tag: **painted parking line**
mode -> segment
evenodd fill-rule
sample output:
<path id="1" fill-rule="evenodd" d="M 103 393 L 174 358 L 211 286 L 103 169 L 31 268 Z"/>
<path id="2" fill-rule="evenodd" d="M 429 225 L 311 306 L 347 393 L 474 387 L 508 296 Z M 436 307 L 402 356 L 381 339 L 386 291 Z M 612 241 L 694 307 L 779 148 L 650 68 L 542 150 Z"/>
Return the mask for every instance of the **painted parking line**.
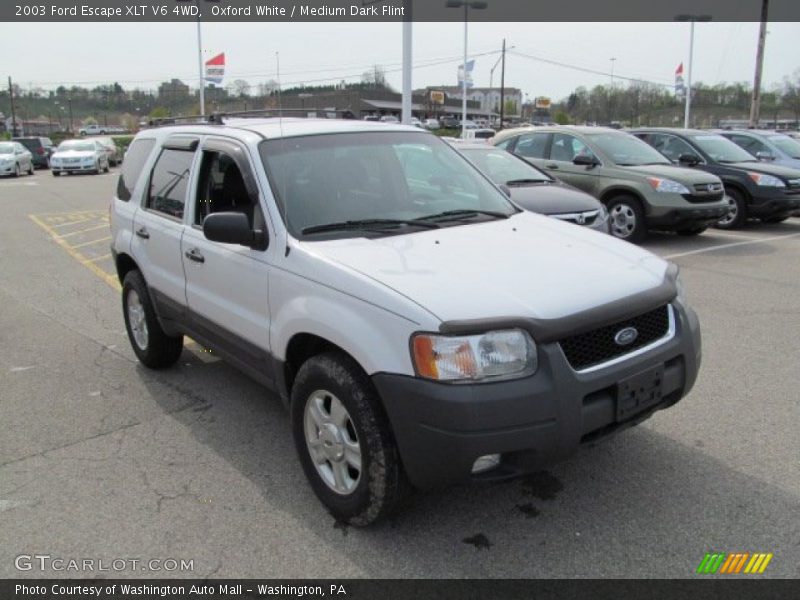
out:
<path id="1" fill-rule="evenodd" d="M 111 236 L 107 236 L 102 238 L 89 241 L 79 244 L 71 246 L 72 250 L 77 250 L 77 249 L 93 245 L 99 243 L 111 240 Z"/>
<path id="2" fill-rule="evenodd" d="M 771 242 L 776 241 L 799 237 L 800 233 L 793 233 L 778 236 L 774 236 L 765 238 L 751 239 L 743 241 L 724 244 L 688 251 L 676 253 L 664 256 L 665 259 L 671 259 L 721 250 L 729 248 L 747 245 Z"/>
<path id="3" fill-rule="evenodd" d="M 74 236 L 93 231 L 100 229 L 105 229 L 109 228 L 109 224 L 107 221 L 102 224 L 87 228 L 75 231 L 70 231 L 69 233 L 61 235 L 61 239 L 63 239 Z"/>

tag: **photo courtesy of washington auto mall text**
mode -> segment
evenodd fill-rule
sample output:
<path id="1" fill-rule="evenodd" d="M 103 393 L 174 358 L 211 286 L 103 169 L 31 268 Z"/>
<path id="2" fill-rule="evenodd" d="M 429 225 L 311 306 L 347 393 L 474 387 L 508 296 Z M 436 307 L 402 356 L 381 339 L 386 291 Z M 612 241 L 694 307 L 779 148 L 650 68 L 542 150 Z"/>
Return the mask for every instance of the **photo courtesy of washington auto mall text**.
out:
<path id="1" fill-rule="evenodd" d="M 0 600 L 183 600 L 341 598 L 360 600 L 800 599 L 800 343 L 800 2 L 796 0 L 570 0 L 9 0 L 0 2 L 0 529 Z"/>

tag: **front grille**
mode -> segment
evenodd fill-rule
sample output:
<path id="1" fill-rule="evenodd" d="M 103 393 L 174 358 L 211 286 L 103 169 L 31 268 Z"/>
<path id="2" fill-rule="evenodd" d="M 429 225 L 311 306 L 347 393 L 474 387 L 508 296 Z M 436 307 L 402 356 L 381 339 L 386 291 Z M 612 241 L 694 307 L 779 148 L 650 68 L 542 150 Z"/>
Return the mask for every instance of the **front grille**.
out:
<path id="1" fill-rule="evenodd" d="M 722 183 L 704 183 L 700 184 L 694 184 L 694 191 L 702 194 L 711 194 L 718 193 L 723 191 L 723 187 Z"/>
<path id="2" fill-rule="evenodd" d="M 593 225 L 599 215 L 599 211 L 595 210 L 578 213 L 553 214 L 551 216 L 557 219 L 580 225 L 589 226 Z"/>
<path id="3" fill-rule="evenodd" d="M 561 341 L 560 345 L 571 367 L 576 370 L 581 370 L 613 359 L 641 348 L 667 335 L 669 328 L 669 310 L 667 304 L 656 309 L 633 318 L 619 322 L 584 333 L 572 336 Z M 615 342 L 615 337 L 623 328 L 633 327 L 639 333 L 632 343 L 622 346 Z"/>
<path id="4" fill-rule="evenodd" d="M 722 199 L 724 195 L 723 191 L 719 191 L 714 193 L 706 193 L 684 194 L 681 196 L 689 202 L 694 204 L 705 203 L 709 203 L 718 201 Z"/>

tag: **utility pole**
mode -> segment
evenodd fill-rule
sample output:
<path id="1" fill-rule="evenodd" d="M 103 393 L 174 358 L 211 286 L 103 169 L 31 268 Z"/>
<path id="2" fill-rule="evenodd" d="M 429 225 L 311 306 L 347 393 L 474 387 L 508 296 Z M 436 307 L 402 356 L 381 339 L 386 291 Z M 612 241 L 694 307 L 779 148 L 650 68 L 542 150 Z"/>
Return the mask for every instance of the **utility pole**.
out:
<path id="1" fill-rule="evenodd" d="M 754 82 L 750 114 L 750 120 L 749 125 L 752 129 L 758 127 L 760 117 L 761 87 L 764 53 L 767 30 L 768 8 L 769 0 L 762 0 L 761 19 L 756 59 Z"/>
<path id="2" fill-rule="evenodd" d="M 10 98 L 10 104 L 12 124 L 12 137 L 16 137 L 17 126 L 16 122 L 15 113 L 14 96 L 12 82 L 10 75 L 8 78 L 8 82 Z"/>
<path id="3" fill-rule="evenodd" d="M 690 22 L 690 33 L 689 56 L 687 74 L 687 80 L 685 96 L 684 123 L 684 128 L 688 129 L 690 125 L 691 104 L 692 94 L 692 75 L 693 59 L 695 22 L 708 22 L 712 20 L 711 15 L 692 15 L 682 14 L 675 17 L 675 21 Z"/>
<path id="4" fill-rule="evenodd" d="M 402 48 L 403 54 L 402 77 L 402 85 L 401 120 L 403 124 L 410 125 L 412 114 L 412 30 L 413 22 L 411 12 L 413 3 L 409 0 L 405 0 L 403 4 L 404 12 L 404 18 L 402 34 Z"/>
<path id="5" fill-rule="evenodd" d="M 501 68 L 501 78 L 500 101 L 500 129 L 502 130 L 503 126 L 504 116 L 504 87 L 505 65 L 506 41 L 507 40 L 503 39 L 501 61 L 502 59 Z"/>

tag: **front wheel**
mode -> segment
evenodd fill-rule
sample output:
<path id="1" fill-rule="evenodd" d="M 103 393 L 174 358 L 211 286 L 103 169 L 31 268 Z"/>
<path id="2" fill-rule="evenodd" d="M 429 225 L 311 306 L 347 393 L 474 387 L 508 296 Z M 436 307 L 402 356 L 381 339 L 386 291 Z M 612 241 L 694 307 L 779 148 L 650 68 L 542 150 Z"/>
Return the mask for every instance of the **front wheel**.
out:
<path id="1" fill-rule="evenodd" d="M 291 393 L 293 435 L 303 469 L 316 495 L 336 519 L 357 526 L 368 525 L 390 513 L 405 494 L 407 486 L 394 438 L 376 391 L 368 377 L 354 361 L 341 353 L 331 352 L 312 357 L 299 368 Z"/>
<path id="2" fill-rule="evenodd" d="M 161 327 L 150 299 L 149 293 L 144 279 L 139 271 L 135 270 L 129 272 L 124 279 L 122 291 L 123 311 L 126 328 L 131 345 L 138 359 L 146 366 L 153 369 L 160 369 L 172 366 L 180 357 L 183 346 L 183 336 L 174 337 L 167 335 Z"/>
<path id="3" fill-rule="evenodd" d="M 612 235 L 620 239 L 632 242 L 638 242 L 643 240 L 646 236 L 647 232 L 644 212 L 639 201 L 635 198 L 630 196 L 619 196 L 614 198 L 608 203 L 609 221 Z"/>
<path id="4" fill-rule="evenodd" d="M 729 206 L 729 210 L 727 214 L 717 221 L 716 227 L 722 229 L 733 229 L 741 227 L 747 221 L 747 209 L 745 199 L 743 193 L 736 189 L 731 188 L 725 190 L 727 200 Z"/>
<path id="5" fill-rule="evenodd" d="M 13 176 L 15 177 L 19 177 L 21 173 L 20 167 L 18 163 L 15 166 L 15 171 Z"/>
<path id="6" fill-rule="evenodd" d="M 29 166 L 28 173 L 28 175 L 34 175 L 35 173 L 34 165 L 32 161 Z"/>

